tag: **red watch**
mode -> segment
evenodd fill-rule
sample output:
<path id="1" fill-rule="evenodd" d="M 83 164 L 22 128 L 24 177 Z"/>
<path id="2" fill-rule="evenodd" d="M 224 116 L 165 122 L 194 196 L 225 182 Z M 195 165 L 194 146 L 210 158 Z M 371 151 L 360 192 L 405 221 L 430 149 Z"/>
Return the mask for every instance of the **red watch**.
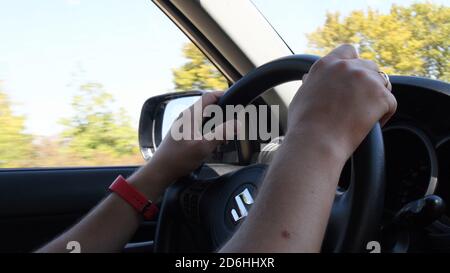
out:
<path id="1" fill-rule="evenodd" d="M 145 220 L 153 220 L 159 210 L 157 206 L 155 205 L 142 194 L 134 187 L 127 182 L 120 174 L 110 186 L 109 190 L 116 193 L 142 215 Z"/>

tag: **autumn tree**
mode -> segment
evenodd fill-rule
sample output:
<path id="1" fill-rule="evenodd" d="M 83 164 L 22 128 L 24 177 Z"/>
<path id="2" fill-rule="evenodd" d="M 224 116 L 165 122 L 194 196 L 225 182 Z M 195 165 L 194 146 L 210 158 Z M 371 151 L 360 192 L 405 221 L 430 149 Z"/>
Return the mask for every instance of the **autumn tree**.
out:
<path id="1" fill-rule="evenodd" d="M 96 164 L 133 163 L 140 161 L 139 157 L 138 147 L 137 132 L 131 125 L 130 119 L 123 108 L 117 111 L 114 110 L 114 101 L 112 95 L 105 91 L 102 85 L 97 83 L 88 83 L 81 86 L 78 95 L 74 96 L 71 104 L 74 112 L 73 116 L 67 119 L 61 120 L 65 128 L 62 134 L 68 155 L 79 158 L 78 164 Z M 128 162 L 123 162 L 123 158 L 133 158 Z"/>
<path id="2" fill-rule="evenodd" d="M 0 83 L 0 167 L 25 167 L 32 156 L 33 151 L 32 146 L 32 137 L 28 134 L 25 133 L 25 117 L 14 113 L 12 109 L 12 103 L 8 96 L 1 88 L 1 81 Z"/>
<path id="3" fill-rule="evenodd" d="M 182 48 L 183 55 L 187 60 L 187 62 L 179 68 L 173 70 L 175 89 L 180 91 L 195 90 L 224 90 L 228 87 L 228 83 L 221 73 L 217 69 L 203 54 L 193 43 L 188 43 Z"/>
<path id="4" fill-rule="evenodd" d="M 328 13 L 325 24 L 307 36 L 311 53 L 324 55 L 340 44 L 345 43 L 351 43 L 357 46 L 362 58 L 374 60 L 385 73 L 422 76 L 450 81 L 450 7 L 429 3 L 418 3 L 405 7 L 393 5 L 388 14 L 383 14 L 375 10 L 370 9 L 366 12 L 360 11 L 353 11 L 347 16 L 342 18 L 339 13 Z"/>

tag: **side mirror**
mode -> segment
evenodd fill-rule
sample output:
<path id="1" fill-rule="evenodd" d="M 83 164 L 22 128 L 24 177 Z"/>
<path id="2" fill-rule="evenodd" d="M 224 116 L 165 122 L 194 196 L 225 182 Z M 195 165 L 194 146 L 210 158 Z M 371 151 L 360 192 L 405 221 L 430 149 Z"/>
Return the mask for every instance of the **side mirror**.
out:
<path id="1" fill-rule="evenodd" d="M 160 144 L 164 137 L 169 131 L 172 124 L 178 117 L 182 111 L 186 109 L 196 102 L 203 93 L 200 91 L 188 91 L 186 92 L 177 92 L 160 95 L 148 99 L 144 104 L 141 111 L 139 126 L 139 144 L 141 152 L 145 160 L 147 160 L 152 156 L 156 149 Z"/>

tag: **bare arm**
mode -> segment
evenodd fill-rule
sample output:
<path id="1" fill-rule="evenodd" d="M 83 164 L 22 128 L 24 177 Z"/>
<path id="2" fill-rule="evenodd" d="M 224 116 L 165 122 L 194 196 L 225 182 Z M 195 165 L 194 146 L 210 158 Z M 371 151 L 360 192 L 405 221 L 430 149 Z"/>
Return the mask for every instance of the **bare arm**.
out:
<path id="1" fill-rule="evenodd" d="M 78 223 L 58 237 L 38 250 L 36 252 L 69 252 L 66 248 L 68 242 L 73 241 L 80 242 L 81 252 L 119 252 L 131 238 L 139 226 L 141 219 L 140 215 L 127 203 L 116 194 L 112 192 Z M 150 161 L 126 180 L 151 200 L 157 200 L 163 193 L 167 186 L 177 179 L 188 174 L 197 168 L 203 162 L 204 158 L 212 152 L 221 141 L 211 140 L 184 140 L 176 141 L 168 134 Z M 217 91 L 205 95 L 197 102 L 205 106 L 216 102 L 222 93 Z M 192 111 L 192 107 L 185 111 Z"/>
<path id="2" fill-rule="evenodd" d="M 254 205 L 246 220 L 232 238 L 220 251 L 224 252 L 316 252 L 320 250 L 340 174 L 346 161 L 377 121 L 385 122 L 395 112 L 396 102 L 374 63 L 359 59 L 353 46 L 345 45 L 336 49 L 314 65 L 291 103 L 289 111 L 288 130 L 282 145 L 272 162 Z"/>
<path id="3" fill-rule="evenodd" d="M 80 222 L 48 244 L 41 248 L 36 252 L 68 252 L 65 247 L 69 241 L 76 241 L 80 243 L 81 248 L 81 252 L 119 252 L 131 238 L 137 229 L 141 221 L 141 216 L 128 204 L 116 194 L 109 194 L 105 199 L 83 218 Z M 164 189 L 171 181 L 169 177 L 165 177 L 160 175 L 153 164 L 148 164 L 142 168 L 127 180 L 134 186 L 151 200 L 156 200 L 162 193 Z M 151 187 L 147 187 L 146 184 L 151 184 Z M 150 181 L 142 178 L 148 177 Z"/>
<path id="4" fill-rule="evenodd" d="M 288 252 L 300 252 L 319 251 L 326 226 L 339 175 L 346 158 L 327 143 L 310 144 L 315 141 L 307 136 L 312 132 L 298 132 L 287 136 L 284 143 L 278 152 L 271 165 L 263 185 L 253 208 L 246 221 L 235 235 L 221 251 L 226 252 L 271 252 L 275 251 Z"/>

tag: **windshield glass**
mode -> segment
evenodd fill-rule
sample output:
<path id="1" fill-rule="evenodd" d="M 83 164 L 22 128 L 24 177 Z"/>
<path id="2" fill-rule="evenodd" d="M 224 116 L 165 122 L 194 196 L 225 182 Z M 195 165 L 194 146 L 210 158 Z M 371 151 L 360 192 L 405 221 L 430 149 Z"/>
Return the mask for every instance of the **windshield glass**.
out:
<path id="1" fill-rule="evenodd" d="M 289 46 L 296 53 L 307 53 L 319 55 L 324 55 L 339 44 L 350 43 L 357 47 L 362 58 L 374 60 L 382 70 L 389 74 L 421 76 L 450 82 L 450 0 L 423 1 L 411 0 L 354 0 L 350 1 L 334 0 L 307 1 L 303 0 L 253 0 L 254 3 Z"/>

